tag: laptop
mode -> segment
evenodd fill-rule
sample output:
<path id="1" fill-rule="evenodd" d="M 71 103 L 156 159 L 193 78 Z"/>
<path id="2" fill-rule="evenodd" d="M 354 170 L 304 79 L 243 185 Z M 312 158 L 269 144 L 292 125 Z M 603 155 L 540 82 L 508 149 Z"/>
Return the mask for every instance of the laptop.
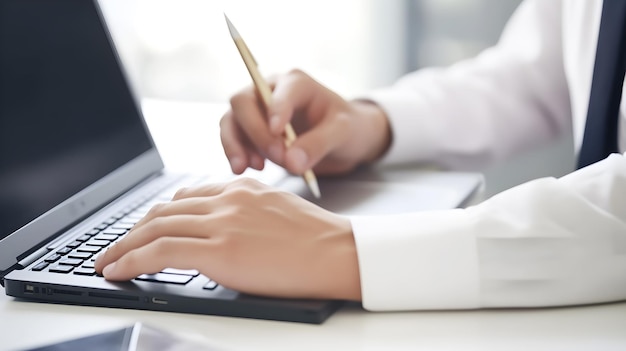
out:
<path id="1" fill-rule="evenodd" d="M 140 276 L 128 282 L 110 282 L 95 274 L 93 263 L 97 254 L 122 238 L 153 204 L 169 200 L 179 187 L 212 181 L 211 177 L 201 177 L 171 173 L 165 168 L 126 78 L 97 2 L 93 0 L 1 0 L 0 5 L 0 278 L 7 295 L 28 301 L 217 315 L 320 324 L 342 305 L 342 301 L 294 299 L 277 299 L 254 296 L 227 289 L 195 270 L 166 269 L 160 273 Z M 405 195 L 409 183 L 400 172 L 388 179 L 390 173 L 363 176 L 351 187 L 333 180 L 321 181 L 320 186 L 339 199 L 325 197 L 323 206 L 347 214 L 378 212 L 385 208 L 362 205 L 384 202 L 386 196 Z M 432 193 L 432 187 L 422 187 L 431 198 L 430 207 L 457 207 L 480 185 L 480 177 L 468 176 L 439 184 L 446 192 Z M 276 185 L 298 194 L 304 185 L 298 177 L 281 177 Z M 382 179 L 384 184 L 393 179 L 397 190 L 384 192 L 371 185 Z M 455 187 L 456 191 L 441 203 L 441 196 Z"/>

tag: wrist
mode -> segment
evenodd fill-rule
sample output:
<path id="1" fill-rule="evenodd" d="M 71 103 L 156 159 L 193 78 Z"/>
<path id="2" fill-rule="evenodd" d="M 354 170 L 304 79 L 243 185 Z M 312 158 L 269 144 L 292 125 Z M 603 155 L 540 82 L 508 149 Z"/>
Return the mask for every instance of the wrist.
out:
<path id="1" fill-rule="evenodd" d="M 373 102 L 366 100 L 357 100 L 350 102 L 355 114 L 359 120 L 358 125 L 358 133 L 361 143 L 360 148 L 363 152 L 360 158 L 362 164 L 367 164 L 372 163 L 380 159 L 387 151 L 391 145 L 392 135 L 390 124 L 387 116 L 383 109 Z"/>
<path id="2" fill-rule="evenodd" d="M 361 286 L 360 275 L 356 245 L 352 229 L 352 225 L 350 220 L 342 216 L 337 216 L 334 234 L 324 236 L 327 255 L 326 255 L 324 272 L 327 279 L 324 295 L 329 298 L 342 300 L 361 301 Z"/>

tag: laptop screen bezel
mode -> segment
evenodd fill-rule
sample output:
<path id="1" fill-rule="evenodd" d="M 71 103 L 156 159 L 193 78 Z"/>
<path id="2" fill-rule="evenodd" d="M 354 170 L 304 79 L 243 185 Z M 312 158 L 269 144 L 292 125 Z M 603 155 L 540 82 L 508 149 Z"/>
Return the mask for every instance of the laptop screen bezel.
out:
<path id="1" fill-rule="evenodd" d="M 62 230 L 84 218 L 110 202 L 121 194 L 152 175 L 163 170 L 164 164 L 157 150 L 144 118 L 138 97 L 131 84 L 127 73 L 116 48 L 102 11 L 97 0 L 91 0 L 107 38 L 109 45 L 135 106 L 137 116 L 141 121 L 151 145 L 150 149 L 54 207 L 1 240 L 0 241 L 0 273 L 6 272 L 18 262 L 21 257 L 59 235 Z"/>

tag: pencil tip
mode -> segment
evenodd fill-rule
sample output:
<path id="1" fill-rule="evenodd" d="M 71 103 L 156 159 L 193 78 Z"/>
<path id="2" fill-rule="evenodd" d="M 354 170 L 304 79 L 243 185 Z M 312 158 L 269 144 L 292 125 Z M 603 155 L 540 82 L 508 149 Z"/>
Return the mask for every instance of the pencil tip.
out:
<path id="1" fill-rule="evenodd" d="M 310 189 L 312 193 L 316 199 L 320 199 L 321 198 L 321 194 L 318 183 L 317 182 L 314 178 L 313 180 L 309 180 L 308 183 Z"/>
<path id="2" fill-rule="evenodd" d="M 224 11 L 224 16 L 227 23 L 228 28 L 230 33 L 233 38 L 239 38 L 240 36 L 238 32 L 232 23 L 229 19 L 225 12 Z"/>

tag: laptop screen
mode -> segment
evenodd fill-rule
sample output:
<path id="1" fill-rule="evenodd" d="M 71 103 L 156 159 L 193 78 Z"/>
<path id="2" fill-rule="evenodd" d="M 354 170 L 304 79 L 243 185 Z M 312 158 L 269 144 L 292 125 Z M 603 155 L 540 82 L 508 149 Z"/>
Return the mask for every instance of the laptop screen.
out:
<path id="1" fill-rule="evenodd" d="M 99 18 L 100 14 L 94 2 L 85 0 L 1 0 L 0 5 L 0 240 L 109 173 L 150 149 L 152 145 L 109 40 L 108 35 Z"/>

